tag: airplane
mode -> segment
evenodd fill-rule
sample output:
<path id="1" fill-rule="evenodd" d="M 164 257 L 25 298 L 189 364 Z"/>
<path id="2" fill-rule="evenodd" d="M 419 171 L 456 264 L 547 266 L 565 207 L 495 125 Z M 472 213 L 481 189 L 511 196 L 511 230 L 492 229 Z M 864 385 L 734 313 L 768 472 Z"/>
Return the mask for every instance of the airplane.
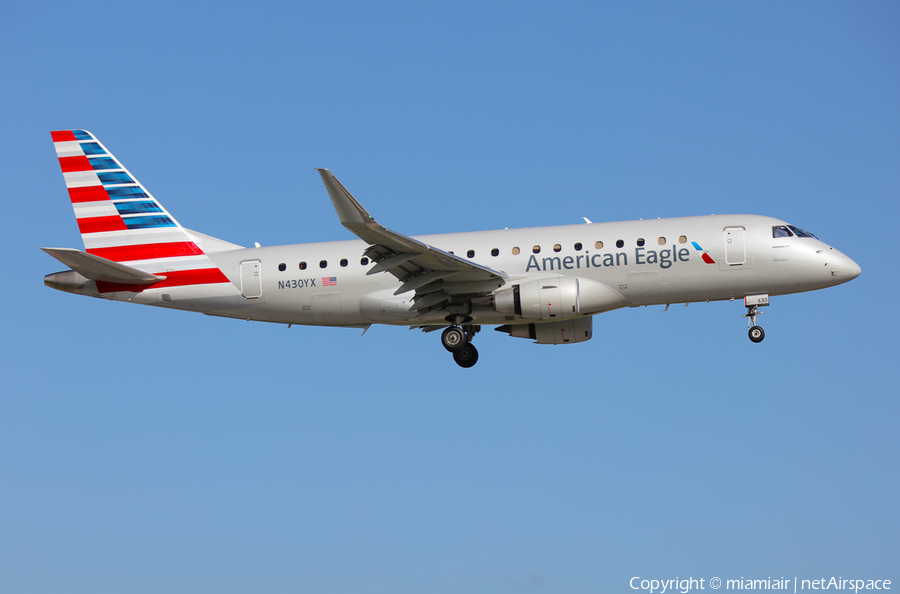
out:
<path id="1" fill-rule="evenodd" d="M 82 130 L 53 131 L 51 135 L 85 248 L 41 248 L 70 269 L 45 276 L 44 285 L 70 293 L 231 318 L 287 324 L 348 327 L 366 330 L 374 323 L 441 332 L 441 343 L 461 368 L 473 367 L 479 356 L 472 340 L 483 326 L 539 344 L 572 344 L 591 340 L 593 315 L 620 308 L 743 299 L 750 340 L 758 344 L 766 337 L 756 318 L 772 297 L 821 289 L 848 282 L 859 275 L 862 269 L 850 258 L 804 230 L 779 219 L 756 215 L 714 215 L 584 224 L 443 234 L 410 237 L 381 226 L 328 169 L 317 169 L 341 223 L 359 239 L 351 240 L 248 248 L 184 228 L 92 133 Z"/>

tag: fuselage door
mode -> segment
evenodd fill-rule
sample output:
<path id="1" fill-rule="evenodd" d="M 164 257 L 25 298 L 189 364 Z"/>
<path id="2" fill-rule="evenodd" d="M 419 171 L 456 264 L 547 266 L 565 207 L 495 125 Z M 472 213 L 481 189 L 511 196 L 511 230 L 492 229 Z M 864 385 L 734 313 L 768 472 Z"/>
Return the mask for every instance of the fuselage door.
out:
<path id="1" fill-rule="evenodd" d="M 261 270 L 260 261 L 254 260 L 241 262 L 241 284 L 242 296 L 247 299 L 253 299 L 261 297 Z"/>
<path id="2" fill-rule="evenodd" d="M 746 261 L 745 236 L 745 227 L 729 227 L 724 229 L 725 237 L 726 264 L 730 266 L 743 265 Z"/>

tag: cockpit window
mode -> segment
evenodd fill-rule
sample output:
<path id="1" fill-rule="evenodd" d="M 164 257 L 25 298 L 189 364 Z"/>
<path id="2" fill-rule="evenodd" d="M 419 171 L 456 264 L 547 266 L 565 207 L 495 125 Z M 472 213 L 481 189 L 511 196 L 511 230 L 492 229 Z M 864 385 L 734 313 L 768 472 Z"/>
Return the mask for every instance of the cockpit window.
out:
<path id="1" fill-rule="evenodd" d="M 794 234 L 799 237 L 816 238 L 816 236 L 811 233 L 805 231 L 792 225 L 788 225 L 789 229 L 794 232 Z"/>
<path id="2" fill-rule="evenodd" d="M 793 234 L 788 228 L 787 226 L 773 226 L 773 238 L 791 237 Z"/>
<path id="3" fill-rule="evenodd" d="M 817 238 L 812 234 L 792 225 L 773 226 L 773 238 L 791 237 L 795 236 L 803 238 Z"/>

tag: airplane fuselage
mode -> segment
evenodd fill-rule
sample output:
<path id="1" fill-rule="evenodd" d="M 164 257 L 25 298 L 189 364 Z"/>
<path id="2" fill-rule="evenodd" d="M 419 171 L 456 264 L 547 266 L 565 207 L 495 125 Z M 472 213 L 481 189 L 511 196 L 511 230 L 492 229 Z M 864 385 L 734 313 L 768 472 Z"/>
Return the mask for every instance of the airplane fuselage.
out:
<path id="1" fill-rule="evenodd" d="M 511 281 L 560 275 L 588 279 L 610 287 L 622 297 L 619 307 L 739 299 L 752 294 L 782 295 L 824 288 L 848 281 L 858 275 L 858 266 L 841 252 L 813 237 L 773 237 L 773 228 L 788 225 L 782 220 L 756 215 L 711 215 L 703 216 L 470 232 L 420 236 L 414 239 L 460 256 L 474 259 L 509 274 Z M 207 254 L 232 283 L 198 295 L 196 286 L 145 289 L 140 293 L 96 293 L 139 303 L 251 320 L 294 324 L 359 327 L 370 324 L 417 325 L 430 318 L 411 314 L 412 292 L 394 295 L 401 282 L 386 273 L 366 276 L 373 263 L 362 255 L 368 245 L 359 240 L 341 241 L 238 249 Z M 473 315 L 476 324 L 502 324 L 527 319 L 476 307 Z M 243 291 L 244 287 L 257 281 L 241 276 L 246 265 L 257 263 L 259 291 Z M 146 270 L 163 275 L 165 270 Z"/>

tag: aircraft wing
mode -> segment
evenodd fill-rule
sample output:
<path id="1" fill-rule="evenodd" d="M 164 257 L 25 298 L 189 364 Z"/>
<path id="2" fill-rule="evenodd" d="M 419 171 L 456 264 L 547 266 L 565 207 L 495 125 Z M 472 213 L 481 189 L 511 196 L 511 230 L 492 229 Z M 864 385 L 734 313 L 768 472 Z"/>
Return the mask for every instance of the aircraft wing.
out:
<path id="1" fill-rule="evenodd" d="M 123 284 L 145 284 L 158 282 L 166 279 L 166 277 L 154 275 L 141 270 L 72 248 L 40 248 L 87 279 Z"/>
<path id="2" fill-rule="evenodd" d="M 389 272 L 404 283 L 394 294 L 399 294 L 412 290 L 416 290 L 416 302 L 412 309 L 423 313 L 441 308 L 455 301 L 466 301 L 475 302 L 486 299 L 488 295 L 508 278 L 507 274 L 481 265 L 388 229 L 378 223 L 328 169 L 318 169 L 337 213 L 342 224 L 370 246 L 364 254 L 376 263 L 366 274 Z"/>

